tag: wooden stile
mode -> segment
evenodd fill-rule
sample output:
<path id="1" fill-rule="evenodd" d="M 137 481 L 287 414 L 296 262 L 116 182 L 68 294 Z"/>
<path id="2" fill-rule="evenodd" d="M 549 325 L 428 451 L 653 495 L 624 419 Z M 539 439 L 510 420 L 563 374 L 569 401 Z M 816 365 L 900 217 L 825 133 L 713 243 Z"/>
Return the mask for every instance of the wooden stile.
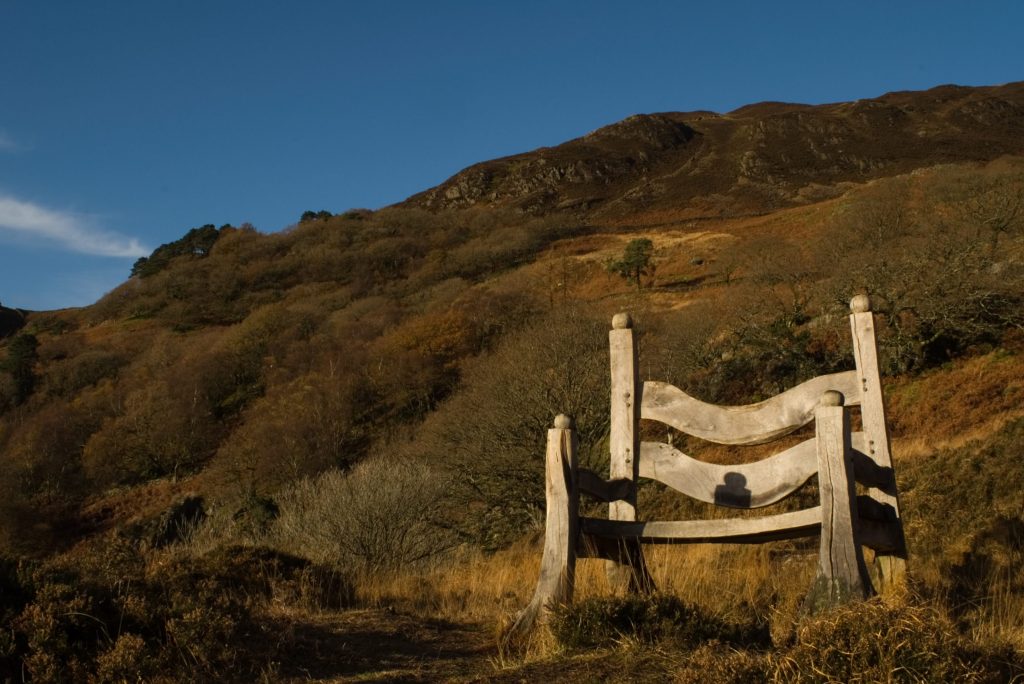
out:
<path id="1" fill-rule="evenodd" d="M 629 315 L 616 314 L 609 337 L 611 356 L 610 479 L 577 467 L 575 437 L 569 420 L 561 415 L 549 432 L 546 464 L 547 526 L 540 580 L 532 601 L 514 625 L 512 635 L 523 633 L 553 604 L 571 600 L 576 558 L 606 558 L 609 583 L 615 592 L 648 591 L 653 586 L 644 561 L 641 543 L 753 543 L 820 535 L 818 572 L 804 606 L 812 611 L 867 596 L 904 579 L 906 553 L 879 377 L 873 315 L 867 297 L 856 296 L 850 304 L 856 370 L 819 376 L 756 405 L 725 407 L 704 403 L 665 383 L 639 381 L 637 347 Z M 657 480 L 692 498 L 724 507 L 751 509 L 775 504 L 798 490 L 817 474 L 820 506 L 762 517 L 673 521 L 638 521 L 636 480 L 641 476 Z M 639 443 L 640 418 L 661 421 L 691 435 L 717 443 L 742 445 L 769 442 L 814 420 L 816 436 L 765 459 L 741 465 L 718 465 L 695 460 L 666 443 Z M 578 518 L 579 492 L 609 503 L 609 519 Z M 860 405 L 864 431 L 851 433 L 849 406 Z M 875 550 L 876 584 L 867 571 L 861 546 Z M 866 495 L 857 496 L 857 482 L 868 488 Z"/>

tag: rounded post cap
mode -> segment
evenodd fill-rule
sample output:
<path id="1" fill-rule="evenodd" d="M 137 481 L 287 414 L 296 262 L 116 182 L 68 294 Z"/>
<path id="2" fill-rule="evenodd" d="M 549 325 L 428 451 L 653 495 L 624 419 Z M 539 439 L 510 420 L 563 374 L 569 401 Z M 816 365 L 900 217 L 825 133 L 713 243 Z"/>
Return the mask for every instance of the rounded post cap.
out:
<path id="1" fill-rule="evenodd" d="M 615 315 L 612 319 L 612 325 L 613 329 L 630 329 L 634 325 L 631 316 L 627 313 L 623 312 Z"/>
<path id="2" fill-rule="evenodd" d="M 834 390 L 828 390 L 822 394 L 819 403 L 820 406 L 831 407 L 844 406 L 844 397 L 842 393 Z"/>
<path id="3" fill-rule="evenodd" d="M 863 313 L 871 311 L 871 301 L 868 295 L 864 294 L 858 294 L 851 299 L 850 306 L 851 311 L 855 313 Z"/>
<path id="4" fill-rule="evenodd" d="M 574 426 L 573 418 L 564 414 L 560 414 L 554 418 L 554 428 L 559 429 L 572 429 Z"/>

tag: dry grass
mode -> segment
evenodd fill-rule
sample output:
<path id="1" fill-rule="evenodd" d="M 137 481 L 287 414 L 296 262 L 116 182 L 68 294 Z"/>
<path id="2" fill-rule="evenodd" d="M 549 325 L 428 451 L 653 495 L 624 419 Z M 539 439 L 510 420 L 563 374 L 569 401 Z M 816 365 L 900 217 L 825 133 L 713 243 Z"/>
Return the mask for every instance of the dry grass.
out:
<path id="1" fill-rule="evenodd" d="M 972 441 L 985 438 L 996 431 L 1011 419 L 1024 415 L 1024 356 L 998 351 L 964 360 L 917 378 L 901 380 L 891 385 L 888 397 L 893 433 L 898 436 L 896 457 L 909 457 L 944 447 L 957 447 Z"/>
<path id="2" fill-rule="evenodd" d="M 816 556 L 800 551 L 780 551 L 784 546 L 695 545 L 647 547 L 647 561 L 656 586 L 663 592 L 675 594 L 687 602 L 701 605 L 717 615 L 788 620 L 796 615 L 802 593 L 811 584 Z M 455 621 L 500 623 L 525 606 L 533 592 L 540 563 L 541 551 L 537 542 L 520 542 L 493 555 L 470 549 L 434 566 L 420 570 L 365 574 L 355 578 L 358 603 L 371 607 L 391 606 L 422 615 Z M 603 560 L 584 559 L 577 562 L 575 598 L 580 600 L 609 594 Z"/>

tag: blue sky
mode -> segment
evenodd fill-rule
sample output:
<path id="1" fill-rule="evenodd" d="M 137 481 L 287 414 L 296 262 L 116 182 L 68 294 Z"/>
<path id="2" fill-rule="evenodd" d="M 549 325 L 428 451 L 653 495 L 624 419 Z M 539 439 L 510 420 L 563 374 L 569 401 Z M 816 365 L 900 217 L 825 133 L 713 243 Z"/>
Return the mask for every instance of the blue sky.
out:
<path id="1" fill-rule="evenodd" d="M 762 99 L 817 103 L 848 100 L 948 83 L 987 85 L 1024 79 L 1024 2 L 719 2 L 447 2 L 368 2 L 64 1 L 0 0 L 0 303 L 36 310 L 86 305 L 125 279 L 135 258 L 199 225 L 250 222 L 266 233 L 286 228 L 306 209 L 378 208 L 438 183 L 471 163 L 561 142 L 638 112 L 708 109 L 724 112 Z"/>

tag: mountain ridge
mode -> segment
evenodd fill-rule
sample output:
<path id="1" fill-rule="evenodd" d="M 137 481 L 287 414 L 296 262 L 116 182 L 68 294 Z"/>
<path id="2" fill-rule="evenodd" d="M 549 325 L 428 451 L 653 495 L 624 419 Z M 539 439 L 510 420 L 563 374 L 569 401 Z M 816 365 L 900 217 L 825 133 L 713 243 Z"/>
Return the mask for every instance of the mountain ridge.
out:
<path id="1" fill-rule="evenodd" d="M 637 114 L 561 144 L 472 164 L 436 186 L 409 197 L 397 206 L 422 208 L 434 211 L 475 207 L 508 207 L 531 214 L 570 212 L 596 217 L 615 218 L 632 212 L 683 206 L 695 215 L 733 216 L 744 212 L 775 209 L 809 203 L 835 193 L 822 187 L 887 177 L 938 164 L 990 161 L 1001 156 L 1024 153 L 1024 81 L 995 86 L 941 85 L 925 91 L 894 91 L 878 97 L 818 105 L 767 101 L 745 105 L 725 114 L 704 111 Z"/>

